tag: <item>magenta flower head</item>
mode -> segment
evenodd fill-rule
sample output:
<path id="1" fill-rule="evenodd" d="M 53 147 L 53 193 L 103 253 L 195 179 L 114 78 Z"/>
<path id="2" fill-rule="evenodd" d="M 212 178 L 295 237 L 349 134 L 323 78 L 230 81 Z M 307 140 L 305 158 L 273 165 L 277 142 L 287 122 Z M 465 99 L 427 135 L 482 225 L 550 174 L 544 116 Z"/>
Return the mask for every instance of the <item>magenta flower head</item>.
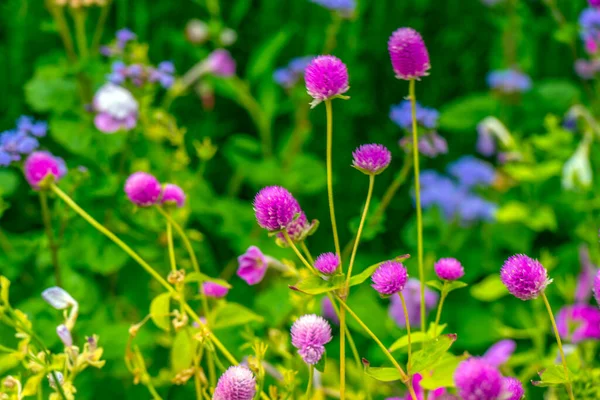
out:
<path id="1" fill-rule="evenodd" d="M 163 186 L 162 195 L 160 202 L 164 205 L 174 205 L 179 208 L 183 207 L 185 203 L 186 197 L 185 193 L 182 188 L 174 184 L 168 183 Z"/>
<path id="2" fill-rule="evenodd" d="M 489 348 L 481 358 L 482 360 L 495 367 L 499 367 L 507 362 L 515 351 L 517 346 L 515 340 L 505 339 L 495 343 Z"/>
<path id="3" fill-rule="evenodd" d="M 213 282 L 203 282 L 202 286 L 202 290 L 205 296 L 212 298 L 221 298 L 226 296 L 229 290 L 229 288 L 220 284 Z"/>
<path id="4" fill-rule="evenodd" d="M 294 220 L 294 219 L 301 211 L 299 204 L 289 191 L 282 187 L 278 186 L 270 186 L 262 189 L 256 196 L 254 202 L 254 209 L 257 221 L 260 226 L 272 232 L 280 231 L 286 229 Z"/>
<path id="5" fill-rule="evenodd" d="M 551 281 L 548 277 L 547 271 L 540 262 L 529 257 L 523 254 L 517 254 L 507 259 L 501 269 L 500 276 L 503 283 L 512 295 L 522 300 L 529 300 L 537 298 L 545 289 Z"/>
<path id="6" fill-rule="evenodd" d="M 408 80 L 417 79 L 428 75 L 427 71 L 431 68 L 428 51 L 420 34 L 412 28 L 400 28 L 394 32 L 389 39 L 388 44 L 388 49 L 390 56 L 393 69 L 398 79 Z"/>
<path id="7" fill-rule="evenodd" d="M 250 369 L 244 366 L 232 366 L 223 373 L 219 379 L 212 398 L 214 400 L 252 400 L 256 392 L 256 380 Z"/>
<path id="8" fill-rule="evenodd" d="M 408 274 L 406 269 L 401 262 L 394 261 L 386 261 L 380 265 L 372 276 L 372 287 L 383 296 L 389 296 L 402 291 L 407 283 L 408 278 Z"/>
<path id="9" fill-rule="evenodd" d="M 366 144 L 358 147 L 353 153 L 353 167 L 368 175 L 377 175 L 384 171 L 389 165 L 391 161 L 391 153 L 385 146 L 378 144 Z"/>
<path id="10" fill-rule="evenodd" d="M 440 279 L 450 281 L 458 280 L 464 276 L 464 269 L 459 261 L 454 258 L 442 258 L 438 260 L 434 266 L 435 273 Z"/>
<path id="11" fill-rule="evenodd" d="M 128 177 L 124 187 L 124 191 L 131 202 L 141 207 L 147 207 L 156 204 L 160 197 L 162 189 L 160 183 L 153 175 L 143 172 L 136 172 Z"/>
<path id="12" fill-rule="evenodd" d="M 503 378 L 497 368 L 476 357 L 472 357 L 460 363 L 454 373 L 454 381 L 460 398 L 464 400 L 498 400 L 503 392 Z"/>
<path id="13" fill-rule="evenodd" d="M 503 380 L 503 390 L 506 396 L 510 397 L 503 397 L 507 400 L 521 400 L 523 397 L 525 392 L 522 383 L 517 379 L 513 377 L 505 377 Z"/>
<path id="14" fill-rule="evenodd" d="M 255 246 L 250 246 L 246 252 L 238 257 L 238 265 L 237 275 L 242 279 L 248 283 L 246 284 L 253 285 L 258 284 L 263 279 L 268 267 L 268 258 L 263 254 L 259 248 Z"/>
<path id="15" fill-rule="evenodd" d="M 45 188 L 49 183 L 59 181 L 66 173 L 66 167 L 64 161 L 60 158 L 54 156 L 50 153 L 45 151 L 37 151 L 30 154 L 27 158 L 24 164 L 24 173 L 27 181 L 35 190 Z M 50 178 L 50 182 L 46 181 Z"/>
<path id="16" fill-rule="evenodd" d="M 576 344 L 586 340 L 600 340 L 600 310 L 593 306 L 586 304 L 575 304 L 577 305 L 565 306 L 559 311 L 556 317 L 556 322 L 559 333 L 562 338 Z"/>
<path id="17" fill-rule="evenodd" d="M 349 79 L 346 65 L 337 57 L 329 55 L 315 57 L 305 69 L 305 81 L 308 94 L 314 99 L 310 106 L 314 107 L 323 101 L 339 97 L 349 90 Z"/>
<path id="18" fill-rule="evenodd" d="M 216 76 L 223 77 L 230 77 L 236 74 L 236 63 L 229 52 L 224 49 L 217 49 L 212 52 L 207 58 L 205 62 L 205 67 L 208 72 Z"/>
<path id="19" fill-rule="evenodd" d="M 319 255 L 315 260 L 314 267 L 320 272 L 325 275 L 331 275 L 335 273 L 338 269 L 340 264 L 340 260 L 336 254 L 329 252 Z"/>
<path id="20" fill-rule="evenodd" d="M 319 362 L 325 351 L 324 345 L 331 341 L 332 337 L 330 324 L 323 318 L 313 314 L 309 314 L 300 317 L 294 323 L 291 329 L 292 342 L 293 346 L 297 348 L 299 354 L 307 364 L 313 365 Z"/>
<path id="21" fill-rule="evenodd" d="M 596 275 L 594 281 L 594 294 L 597 302 L 600 307 L 600 270 L 599 270 Z"/>

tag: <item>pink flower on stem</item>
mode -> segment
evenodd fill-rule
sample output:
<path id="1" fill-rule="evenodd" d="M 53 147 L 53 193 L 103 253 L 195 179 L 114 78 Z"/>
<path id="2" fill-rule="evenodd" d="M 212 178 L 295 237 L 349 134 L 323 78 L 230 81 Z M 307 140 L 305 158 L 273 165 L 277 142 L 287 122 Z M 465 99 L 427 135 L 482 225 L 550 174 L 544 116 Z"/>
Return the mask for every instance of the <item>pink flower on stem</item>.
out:
<path id="1" fill-rule="evenodd" d="M 93 101 L 93 108 L 96 113 L 94 123 L 97 129 L 104 133 L 114 133 L 120 130 L 131 130 L 137 125 L 138 111 L 139 106 L 132 94 L 126 89 L 120 86 L 110 83 L 103 86 L 97 91 Z"/>

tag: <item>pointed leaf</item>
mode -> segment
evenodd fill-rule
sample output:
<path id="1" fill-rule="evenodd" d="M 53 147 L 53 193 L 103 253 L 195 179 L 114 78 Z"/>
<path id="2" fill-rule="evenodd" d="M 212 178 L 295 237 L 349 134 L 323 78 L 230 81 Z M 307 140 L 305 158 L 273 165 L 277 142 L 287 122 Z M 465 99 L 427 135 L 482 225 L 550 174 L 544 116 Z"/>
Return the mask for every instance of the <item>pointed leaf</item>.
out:
<path id="1" fill-rule="evenodd" d="M 432 368 L 448 350 L 456 340 L 457 336 L 454 334 L 440 335 L 438 338 L 429 342 L 424 345 L 424 349 L 413 354 L 412 363 L 409 369 L 411 374 L 427 370 Z"/>
<path id="2" fill-rule="evenodd" d="M 436 289 L 440 291 L 440 293 L 443 289 L 443 283 L 439 281 L 435 280 L 430 280 L 432 281 L 427 281 L 426 284 L 427 285 Z"/>
<path id="3" fill-rule="evenodd" d="M 370 266 L 360 273 L 350 278 L 350 286 L 358 285 L 370 278 L 375 271 L 383 262 L 381 262 Z M 394 258 L 394 261 L 402 262 L 410 257 L 410 255 L 406 254 L 405 255 L 401 255 Z"/>
<path id="4" fill-rule="evenodd" d="M 390 346 L 389 351 L 392 352 L 408 346 L 408 336 L 404 335 L 398 339 Z M 415 332 L 411 334 L 411 344 L 420 343 L 430 340 L 430 336 L 422 332 Z"/>
<path id="5" fill-rule="evenodd" d="M 536 386 L 544 387 L 562 385 L 568 382 L 566 377 L 564 369 L 562 365 L 554 365 L 539 373 L 541 381 L 532 381 L 532 384 Z"/>
<path id="6" fill-rule="evenodd" d="M 459 357 L 448 353 L 447 352 L 439 361 L 433 370 L 429 373 L 424 373 L 420 384 L 423 389 L 430 390 L 434 390 L 441 387 L 454 387 L 454 372 L 461 361 L 467 357 L 463 356 Z"/>
<path id="7" fill-rule="evenodd" d="M 401 376 L 399 371 L 395 368 L 387 367 L 370 367 L 370 363 L 365 359 L 363 358 L 364 371 L 366 375 L 370 376 L 375 379 L 384 382 L 390 382 L 394 381 L 401 380 Z"/>
<path id="8" fill-rule="evenodd" d="M 325 351 L 322 356 L 318 363 L 314 365 L 315 369 L 320 372 L 323 373 L 324 373 L 326 365 L 326 351 Z"/>
<path id="9" fill-rule="evenodd" d="M 325 293 L 336 290 L 340 288 L 344 285 L 344 277 L 340 275 L 331 276 L 329 280 L 324 280 L 321 276 L 312 275 L 308 277 L 301 280 L 295 285 L 290 287 L 291 289 L 299 291 L 308 294 L 313 295 Z"/>
<path id="10" fill-rule="evenodd" d="M 191 367 L 195 351 L 196 344 L 198 343 L 193 337 L 189 329 L 181 329 L 176 335 L 171 350 L 171 365 L 174 372 L 178 372 Z"/>
<path id="11" fill-rule="evenodd" d="M 213 278 L 207 275 L 197 272 L 193 272 L 186 275 L 185 280 L 186 283 L 191 282 L 196 282 L 200 283 L 205 282 L 210 282 L 215 283 L 228 288 L 231 288 L 231 285 L 226 281 L 222 279 L 217 278 Z"/>
<path id="12" fill-rule="evenodd" d="M 170 302 L 171 294 L 169 292 L 156 296 L 152 301 L 150 307 L 150 315 L 152 320 L 156 326 L 165 331 L 169 331 L 171 327 L 170 320 Z"/>
<path id="13" fill-rule="evenodd" d="M 483 301 L 490 302 L 495 301 L 503 297 L 508 294 L 508 290 L 506 288 L 502 283 L 500 279 L 499 274 L 492 274 L 487 277 L 482 281 L 471 287 L 470 292 L 473 297 L 478 300 Z"/>
<path id="14" fill-rule="evenodd" d="M 454 281 L 447 284 L 447 292 L 449 293 L 455 290 L 468 286 L 468 284 L 464 282 L 460 281 Z"/>
<path id="15" fill-rule="evenodd" d="M 249 309 L 237 303 L 226 303 L 215 310 L 213 318 L 214 318 L 213 327 L 215 329 L 220 329 L 243 325 L 253 322 L 262 322 L 264 318 Z"/>

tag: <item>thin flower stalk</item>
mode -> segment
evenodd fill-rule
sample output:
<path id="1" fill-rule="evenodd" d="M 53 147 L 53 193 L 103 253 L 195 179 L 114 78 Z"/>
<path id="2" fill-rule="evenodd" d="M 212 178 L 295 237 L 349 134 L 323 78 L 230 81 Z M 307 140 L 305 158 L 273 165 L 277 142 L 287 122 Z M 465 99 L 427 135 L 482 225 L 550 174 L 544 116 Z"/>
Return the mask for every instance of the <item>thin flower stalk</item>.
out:
<path id="1" fill-rule="evenodd" d="M 41 190 L 39 193 L 40 202 L 45 232 L 48 240 L 48 244 L 50 251 L 52 263 L 54 270 L 56 285 L 62 287 L 62 278 L 58 255 L 58 245 L 57 245 L 52 227 L 52 220 L 48 202 L 47 191 Z"/>

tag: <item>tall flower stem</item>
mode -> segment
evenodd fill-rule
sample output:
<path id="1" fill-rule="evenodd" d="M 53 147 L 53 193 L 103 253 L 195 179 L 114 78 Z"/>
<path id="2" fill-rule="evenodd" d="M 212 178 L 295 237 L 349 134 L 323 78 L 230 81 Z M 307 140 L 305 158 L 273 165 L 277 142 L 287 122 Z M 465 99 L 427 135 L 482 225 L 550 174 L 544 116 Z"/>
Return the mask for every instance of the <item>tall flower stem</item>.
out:
<path id="1" fill-rule="evenodd" d="M 305 398 L 307 400 L 309 400 L 311 395 L 311 392 L 313 384 L 314 369 L 314 365 L 309 365 L 309 376 L 307 388 Z"/>
<path id="2" fill-rule="evenodd" d="M 443 286 L 441 292 L 440 298 L 440 302 L 438 306 L 436 317 L 433 330 L 433 338 L 437 338 L 437 330 L 438 328 L 442 310 L 444 303 L 445 300 L 448 294 L 447 288 L 448 286 L 448 281 L 444 280 Z"/>
<path id="3" fill-rule="evenodd" d="M 54 272 L 56 285 L 62 287 L 62 280 L 61 273 L 58 256 L 58 248 L 57 244 L 55 240 L 54 233 L 52 227 L 52 222 L 50 210 L 48 206 L 47 196 L 47 192 L 44 190 L 40 190 L 39 193 L 42 215 L 45 231 L 48 241 Z"/>
<path id="4" fill-rule="evenodd" d="M 565 386 L 568 393 L 570 399 L 574 400 L 574 397 L 570 380 L 569 376 L 569 372 L 560 336 L 552 310 L 549 302 L 544 292 L 542 292 L 541 296 L 544 302 L 551 321 L 556 339 L 561 357 L 562 363 L 564 370 L 566 381 Z"/>
<path id="5" fill-rule="evenodd" d="M 418 263 L 419 279 L 421 283 L 420 288 L 420 292 L 421 302 L 420 306 L 421 330 L 424 334 L 426 330 L 426 316 L 425 293 L 424 276 L 423 253 L 423 228 L 420 189 L 420 177 L 419 158 L 418 137 L 416 111 L 415 79 L 411 79 L 409 85 L 409 97 L 411 104 L 413 149 L 414 178 L 415 180 L 415 203 L 417 215 L 417 236 L 418 258 Z"/>
<path id="6" fill-rule="evenodd" d="M 412 385 L 410 377 L 406 374 L 404 370 L 398 363 L 393 356 L 380 340 L 368 327 L 353 311 L 345 302 L 341 301 L 339 302 L 346 310 L 355 320 L 372 339 L 373 339 L 393 365 L 398 371 L 402 381 L 407 387 L 411 396 L 412 400 L 417 400 L 417 398 Z"/>
<path id="7" fill-rule="evenodd" d="M 339 317 L 340 323 L 340 399 L 345 400 L 345 390 L 346 388 L 345 381 L 346 370 L 345 341 L 347 329 L 346 324 L 346 307 L 340 309 Z M 345 305 L 345 299 L 340 299 L 339 301 L 341 305 Z"/>
<path id="8" fill-rule="evenodd" d="M 145 261 L 131 248 L 113 233 L 98 222 L 86 212 L 55 184 L 52 184 L 50 187 L 53 192 L 87 222 L 100 232 L 106 236 L 124 251 L 132 258 L 149 274 L 156 280 L 169 292 L 174 296 L 178 295 L 177 291 L 152 267 Z M 215 333 L 209 331 L 209 339 L 214 345 L 225 357 L 232 365 L 238 365 L 237 361 L 233 356 L 214 334 Z M 183 300 L 184 310 L 191 316 L 194 321 L 198 322 L 201 326 L 205 325 L 197 314 L 187 302 Z M 262 398 L 269 399 L 266 395 Z"/>
<path id="9" fill-rule="evenodd" d="M 409 317 L 405 299 L 402 293 L 403 292 L 398 292 L 398 295 L 401 301 L 402 306 L 405 318 L 407 332 L 408 350 L 408 362 L 407 364 L 409 369 L 410 369 L 412 358 L 412 349 L 411 336 L 410 319 Z"/>
<path id="10" fill-rule="evenodd" d="M 173 231 L 172 225 L 168 220 L 167 222 L 167 235 L 168 249 L 171 271 L 176 273 L 177 269 L 175 255 L 172 229 Z"/>

